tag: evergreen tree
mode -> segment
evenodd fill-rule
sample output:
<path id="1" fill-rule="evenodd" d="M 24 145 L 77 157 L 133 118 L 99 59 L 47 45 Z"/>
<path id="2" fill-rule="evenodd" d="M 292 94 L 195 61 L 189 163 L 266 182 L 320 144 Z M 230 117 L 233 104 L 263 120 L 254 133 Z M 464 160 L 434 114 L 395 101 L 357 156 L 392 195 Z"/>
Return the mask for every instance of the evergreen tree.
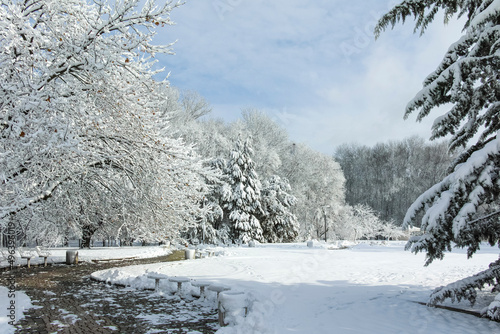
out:
<path id="1" fill-rule="evenodd" d="M 261 225 L 257 217 L 262 211 L 260 201 L 261 193 L 261 185 L 254 167 L 254 163 L 251 158 L 253 152 L 249 138 L 243 143 L 239 138 L 236 143 L 235 147 L 231 153 L 231 157 L 227 164 L 226 173 L 228 176 L 231 191 L 225 193 L 223 207 L 227 213 L 226 218 L 231 224 L 234 239 L 239 241 L 245 243 L 253 239 L 261 241 L 263 240 Z"/>
<path id="2" fill-rule="evenodd" d="M 279 242 L 292 242 L 297 238 L 299 231 L 299 225 L 296 216 L 290 211 L 292 206 L 296 205 L 297 199 L 292 195 L 290 195 L 291 188 L 287 179 L 282 179 L 278 176 L 273 176 L 264 182 L 261 194 L 262 200 L 261 199 L 264 214 L 261 220 L 264 239 L 268 242 L 274 243 Z"/>
<path id="3" fill-rule="evenodd" d="M 416 29 L 421 29 L 422 34 L 440 9 L 444 11 L 446 21 L 456 14 L 467 17 L 463 36 L 450 47 L 437 69 L 426 78 L 422 89 L 407 106 L 406 115 L 418 110 L 418 120 L 428 115 L 431 110 L 439 106 L 451 104 L 451 108 L 446 113 L 435 120 L 433 128 L 433 139 L 451 135 L 450 150 L 469 145 L 452 165 L 447 176 L 440 182 L 422 194 L 409 209 L 405 218 L 405 226 L 413 224 L 420 213 L 424 213 L 421 220 L 422 236 L 411 238 L 407 246 L 415 252 L 427 251 L 427 265 L 435 259 L 442 259 L 445 251 L 450 251 L 453 243 L 460 247 L 467 247 L 469 257 L 479 249 L 482 240 L 487 240 L 491 245 L 500 244 L 500 211 L 493 209 L 500 193 L 499 173 L 500 169 L 500 116 L 500 86 L 499 82 L 500 48 L 500 4 L 498 0 L 457 0 L 453 1 L 435 0 L 413 0 L 402 2 L 381 18 L 375 30 L 377 34 L 388 27 L 413 15 L 416 19 Z M 454 300 L 467 299 L 473 303 L 477 294 L 476 290 L 487 284 L 498 287 L 500 280 L 500 263 L 496 262 L 491 264 L 489 269 L 470 278 L 436 290 L 431 297 L 430 304 L 435 304 L 447 298 Z M 500 309 L 496 306 L 499 302 L 493 302 L 483 315 L 500 321 Z"/>

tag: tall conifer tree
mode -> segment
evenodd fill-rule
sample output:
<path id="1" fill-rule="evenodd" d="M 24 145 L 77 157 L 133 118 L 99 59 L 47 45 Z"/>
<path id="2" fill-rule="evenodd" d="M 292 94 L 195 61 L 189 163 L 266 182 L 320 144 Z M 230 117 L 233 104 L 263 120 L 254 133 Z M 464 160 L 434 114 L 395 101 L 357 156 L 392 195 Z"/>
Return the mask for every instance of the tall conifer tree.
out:
<path id="1" fill-rule="evenodd" d="M 232 190 L 225 199 L 224 207 L 228 215 L 227 217 L 231 223 L 233 233 L 236 240 L 246 243 L 253 239 L 262 241 L 262 229 L 259 221 L 257 217 L 262 210 L 260 200 L 261 185 L 252 160 L 253 151 L 251 147 L 250 138 L 243 142 L 238 139 L 228 162 L 226 174 L 228 175 L 230 185 Z"/>
<path id="2" fill-rule="evenodd" d="M 408 0 L 402 2 L 381 18 L 375 30 L 376 34 L 391 26 L 412 16 L 416 19 L 416 29 L 423 33 L 438 12 L 444 12 L 446 22 L 455 15 L 467 17 L 462 37 L 451 45 L 436 70 L 425 79 L 422 89 L 407 106 L 406 116 L 415 111 L 419 120 L 427 116 L 432 109 L 444 105 L 451 105 L 448 111 L 434 121 L 432 139 L 451 135 L 450 150 L 463 146 L 468 147 L 451 166 L 447 176 L 420 196 L 409 209 L 405 218 L 406 226 L 413 224 L 422 212 L 421 227 L 424 234 L 409 241 L 408 248 L 415 252 L 427 251 L 427 265 L 435 259 L 442 259 L 445 251 L 450 251 L 454 242 L 457 246 L 468 248 L 468 255 L 472 256 L 479 248 L 482 240 L 487 240 L 491 245 L 500 244 L 500 211 L 496 209 L 500 192 L 500 138 L 499 134 L 500 126 L 500 0 Z M 431 296 L 430 304 L 435 304 L 447 298 L 453 301 L 464 299 L 475 302 L 478 290 L 487 284 L 498 288 L 500 281 L 500 265 L 499 261 L 491 264 L 490 268 L 472 277 L 438 289 Z M 498 301 L 494 301 L 485 311 L 485 316 L 500 320 L 500 309 Z"/>
<path id="3" fill-rule="evenodd" d="M 291 190 L 288 180 L 280 178 L 279 176 L 274 175 L 264 182 L 262 193 L 262 203 L 265 214 L 261 219 L 265 240 L 268 242 L 294 242 L 299 233 L 299 224 L 296 217 L 291 211 L 291 207 L 295 205 L 297 200 L 294 196 L 290 194 Z"/>

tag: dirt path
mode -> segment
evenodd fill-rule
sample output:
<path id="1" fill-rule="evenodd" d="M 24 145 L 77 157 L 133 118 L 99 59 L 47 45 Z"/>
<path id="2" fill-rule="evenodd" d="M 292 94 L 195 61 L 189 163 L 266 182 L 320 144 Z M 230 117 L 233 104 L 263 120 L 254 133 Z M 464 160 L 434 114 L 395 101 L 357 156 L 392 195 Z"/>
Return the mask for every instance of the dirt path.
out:
<path id="1" fill-rule="evenodd" d="M 24 291 L 31 299 L 34 307 L 25 313 L 25 318 L 19 322 L 17 333 L 180 333 L 214 333 L 218 328 L 216 311 L 208 305 L 204 305 L 191 300 L 184 300 L 170 295 L 160 296 L 149 291 L 142 291 L 111 286 L 90 280 L 90 274 L 99 270 L 130 265 L 162 262 L 173 260 L 171 256 L 120 262 L 102 263 L 98 264 L 82 263 L 76 266 L 56 265 L 45 267 L 20 268 L 4 272 L 0 275 L 0 285 L 7 286 L 7 279 L 14 277 L 17 291 Z"/>

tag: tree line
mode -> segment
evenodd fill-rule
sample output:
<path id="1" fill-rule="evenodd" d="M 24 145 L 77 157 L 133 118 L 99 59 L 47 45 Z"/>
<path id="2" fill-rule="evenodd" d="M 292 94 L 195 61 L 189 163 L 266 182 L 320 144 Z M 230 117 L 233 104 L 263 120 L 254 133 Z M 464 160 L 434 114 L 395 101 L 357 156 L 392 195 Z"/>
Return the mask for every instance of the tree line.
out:
<path id="1" fill-rule="evenodd" d="M 427 143 L 423 138 L 414 136 L 398 141 L 393 141 L 386 143 L 378 143 L 371 147 L 355 144 L 343 144 L 337 148 L 334 155 L 335 159 L 341 166 L 346 180 L 345 187 L 345 201 L 351 205 L 362 204 L 371 207 L 379 214 L 381 219 L 389 221 L 394 221 L 396 225 L 402 225 L 407 210 L 420 194 L 441 180 L 446 174 L 447 169 L 454 159 L 454 155 L 449 153 L 447 141 Z"/>
<path id="2" fill-rule="evenodd" d="M 210 195 L 211 203 L 219 214 L 217 217 L 210 216 L 210 225 L 203 221 L 205 228 L 212 229 L 209 235 L 214 236 L 219 235 L 224 237 L 216 240 L 245 241 L 252 239 L 269 242 L 291 241 L 308 238 L 308 221 L 313 221 L 317 211 L 324 207 L 337 208 L 345 206 L 344 195 L 344 177 L 340 166 L 331 156 L 320 153 L 303 144 L 292 142 L 286 131 L 264 112 L 254 109 L 246 109 L 241 112 L 242 118 L 232 123 L 210 117 L 211 108 L 206 100 L 195 92 L 180 92 L 173 87 L 171 93 L 172 101 L 180 101 L 173 109 L 177 111 L 171 122 L 172 127 L 176 129 L 175 136 L 193 145 L 195 150 L 206 160 L 206 164 L 216 168 L 222 176 L 221 182 Z M 238 201 L 246 202 L 251 199 L 255 202 L 245 204 L 256 209 L 242 210 L 251 216 L 249 217 L 231 209 L 241 206 Z M 255 231 L 240 238 L 242 230 L 234 227 L 230 224 L 241 226 L 246 225 L 255 227 Z M 198 226 L 195 234 L 192 228 L 187 236 L 200 240 L 202 227 Z M 248 185 L 254 197 L 245 197 Z"/>
<path id="3" fill-rule="evenodd" d="M 225 179 L 233 180 L 235 165 L 231 156 L 244 155 L 242 149 L 233 146 L 243 139 L 252 152 L 251 157 L 257 186 L 264 185 L 261 192 L 265 210 L 254 216 L 261 222 L 261 228 L 273 226 L 280 231 L 271 237 L 255 238 L 269 242 L 303 240 L 312 238 L 329 240 L 333 239 L 390 238 L 402 237 L 400 229 L 392 223 L 393 217 L 382 218 L 380 213 L 368 203 L 357 201 L 348 202 L 345 197 L 352 177 L 358 176 L 346 172 L 346 166 L 342 165 L 343 160 L 336 156 L 331 156 L 315 151 L 304 145 L 291 141 L 286 131 L 264 112 L 253 109 L 243 109 L 241 119 L 231 123 L 209 117 L 211 108 L 204 98 L 193 92 L 180 92 L 173 88 L 171 92 L 173 101 L 178 101 L 177 114 L 172 121 L 173 126 L 177 131 L 176 135 L 194 145 L 196 151 L 213 165 L 218 167 Z M 209 228 L 211 233 L 204 232 L 201 227 L 190 231 L 189 237 L 199 239 L 207 236 L 216 236 L 218 231 L 232 213 L 225 210 L 226 203 L 222 200 L 229 192 L 219 185 L 219 193 L 211 196 L 220 214 L 216 219 L 210 218 L 211 224 L 203 223 L 204 229 Z M 361 170 L 369 167 L 365 165 L 366 161 L 359 160 L 350 162 Z M 226 237 L 231 229 L 225 227 L 222 234 Z M 440 151 L 430 148 L 431 154 L 439 155 Z M 413 139 L 423 144 L 423 139 Z M 407 208 L 397 207 L 401 212 Z M 268 217 L 274 217 L 272 224 Z M 364 155 L 368 152 L 359 152 Z M 384 182 L 393 182 L 388 179 Z"/>

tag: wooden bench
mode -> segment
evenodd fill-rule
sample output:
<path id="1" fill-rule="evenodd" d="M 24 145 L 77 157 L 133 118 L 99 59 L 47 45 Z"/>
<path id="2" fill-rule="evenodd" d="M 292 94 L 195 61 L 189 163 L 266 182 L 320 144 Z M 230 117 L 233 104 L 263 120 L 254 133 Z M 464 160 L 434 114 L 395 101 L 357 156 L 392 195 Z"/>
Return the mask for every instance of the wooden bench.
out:
<path id="1" fill-rule="evenodd" d="M 195 257 L 196 258 L 200 258 L 200 259 L 205 257 L 206 256 L 206 252 L 203 250 L 196 250 Z"/>
<path id="2" fill-rule="evenodd" d="M 211 257 L 214 256 L 215 252 L 215 250 L 211 249 L 204 249 L 198 250 L 197 248 L 196 253 L 196 257 L 199 258 Z"/>
<path id="3" fill-rule="evenodd" d="M 248 308 L 247 297 L 244 292 L 234 291 L 223 291 L 218 300 L 218 318 L 220 326 L 227 326 L 226 319 L 228 315 L 232 317 L 237 316 L 241 316 L 246 317 L 248 312 Z"/>
<path id="4" fill-rule="evenodd" d="M 206 251 L 208 255 L 208 257 L 211 257 L 215 255 L 215 250 L 213 249 L 206 249 Z"/>

